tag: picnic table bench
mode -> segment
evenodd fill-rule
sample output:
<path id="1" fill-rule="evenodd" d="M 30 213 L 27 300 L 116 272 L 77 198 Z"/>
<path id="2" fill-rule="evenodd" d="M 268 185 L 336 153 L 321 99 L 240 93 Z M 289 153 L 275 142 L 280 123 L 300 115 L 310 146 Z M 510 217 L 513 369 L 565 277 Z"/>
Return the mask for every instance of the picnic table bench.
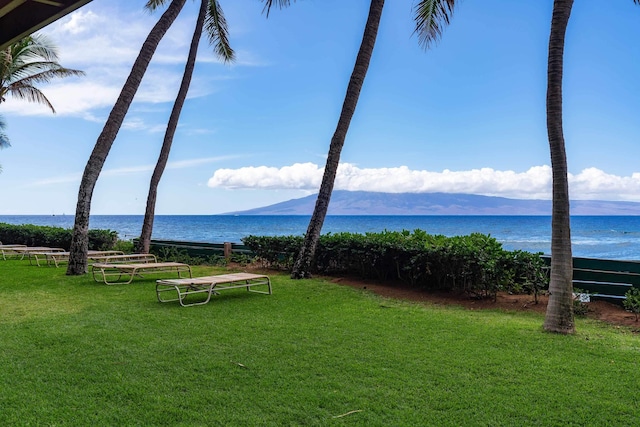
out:
<path id="1" fill-rule="evenodd" d="M 39 252 L 64 252 L 65 250 L 61 248 L 41 247 L 43 246 L 34 247 L 10 245 L 14 247 L 6 248 L 2 248 L 3 259 L 6 259 L 6 255 L 18 257 L 23 260 L 26 255 L 31 263 L 32 255 Z"/>
<path id="2" fill-rule="evenodd" d="M 180 279 L 183 277 L 183 273 L 187 273 L 189 277 L 192 277 L 191 267 L 187 264 L 175 262 L 146 262 L 142 263 L 94 263 L 92 266 L 92 276 L 96 282 L 102 282 L 108 285 L 123 284 L 130 284 L 135 276 L 143 277 L 142 273 L 149 274 L 155 274 L 176 273 Z M 118 276 L 116 280 L 111 282 L 111 278 Z"/>
<path id="3" fill-rule="evenodd" d="M 127 262 L 135 261 L 137 263 L 157 262 L 157 258 L 152 254 L 125 254 L 121 251 L 98 251 L 90 250 L 87 257 L 88 261 L 93 263 L 98 262 L 110 263 Z M 54 265 L 58 268 L 60 263 L 69 261 L 70 252 L 35 252 L 33 255 L 38 266 L 40 266 L 40 261 L 38 257 L 45 257 L 47 265 Z"/>
<path id="4" fill-rule="evenodd" d="M 2 255 L 3 260 L 6 260 L 6 255 L 10 255 L 9 256 L 17 254 L 13 249 L 18 248 L 24 248 L 28 247 L 26 245 L 18 244 L 0 244 L 0 251 Z"/>
<path id="5" fill-rule="evenodd" d="M 40 262 L 43 258 L 47 265 L 55 264 L 55 267 L 59 267 L 59 263 L 69 262 L 70 252 L 66 251 L 44 251 L 40 252 L 36 251 L 29 254 L 30 264 L 32 256 L 37 266 L 41 266 Z M 93 250 L 88 250 L 88 260 L 93 260 L 96 258 L 101 258 L 107 256 L 123 255 L 125 252 L 112 250 L 103 251 Z"/>
<path id="6" fill-rule="evenodd" d="M 134 254 L 126 254 L 104 255 L 99 255 L 90 257 L 92 260 L 107 263 L 126 263 L 131 261 L 135 261 L 135 263 L 157 263 L 157 259 L 155 255 L 151 254 L 143 254 L 138 253 Z"/>
<path id="7" fill-rule="evenodd" d="M 216 295 L 223 290 L 238 288 L 246 288 L 247 291 L 264 294 L 272 294 L 272 289 L 270 279 L 267 275 L 247 273 L 235 273 L 219 275 L 198 277 L 186 279 L 162 279 L 156 281 L 156 293 L 159 302 L 169 302 L 178 301 L 182 307 L 206 304 L 210 301 L 212 295 Z M 195 294 L 206 294 L 206 300 L 185 303 L 187 297 Z M 177 297 L 171 298 L 166 298 L 162 295 L 167 292 L 173 293 Z M 266 286 L 268 290 L 256 290 L 251 288 L 258 286 Z"/>

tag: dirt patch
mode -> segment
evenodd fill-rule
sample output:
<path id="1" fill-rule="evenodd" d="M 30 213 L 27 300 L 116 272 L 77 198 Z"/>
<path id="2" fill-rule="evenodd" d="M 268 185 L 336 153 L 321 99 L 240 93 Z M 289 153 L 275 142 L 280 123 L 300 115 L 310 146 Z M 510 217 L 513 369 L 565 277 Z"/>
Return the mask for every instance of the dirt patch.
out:
<path id="1" fill-rule="evenodd" d="M 464 307 L 468 309 L 502 309 L 502 310 L 545 313 L 548 300 L 546 295 L 539 296 L 537 305 L 532 295 L 513 295 L 505 293 L 499 293 L 496 300 L 486 299 L 475 299 L 465 295 L 441 292 L 429 292 L 422 290 L 418 290 L 399 285 L 388 286 L 368 281 L 357 280 L 349 278 L 326 278 L 331 282 L 366 290 L 385 297 L 420 302 L 444 305 L 455 305 Z M 602 301 L 587 302 L 588 311 L 586 317 L 617 325 L 631 327 L 635 332 L 640 332 L 640 321 L 636 321 L 635 314 L 626 311 L 620 306 Z"/>

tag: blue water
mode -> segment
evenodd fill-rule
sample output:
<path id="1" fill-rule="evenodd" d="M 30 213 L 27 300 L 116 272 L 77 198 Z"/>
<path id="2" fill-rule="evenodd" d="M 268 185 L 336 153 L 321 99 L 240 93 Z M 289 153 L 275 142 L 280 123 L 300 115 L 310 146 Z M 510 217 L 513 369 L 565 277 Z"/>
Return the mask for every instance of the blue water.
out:
<path id="1" fill-rule="evenodd" d="M 357 233 L 422 229 L 431 234 L 456 235 L 465 235 L 475 232 L 489 234 L 502 243 L 504 248 L 510 250 L 519 249 L 528 251 L 550 253 L 551 217 L 539 216 L 327 216 L 322 233 L 347 231 Z M 209 242 L 241 242 L 242 237 L 249 235 L 303 235 L 306 231 L 310 216 L 227 216 L 223 215 L 201 216 L 160 215 L 155 218 L 153 238 L 160 239 Z M 613 259 L 640 259 L 640 216 L 580 216 L 572 218 L 573 256 Z M 91 215 L 90 228 L 116 230 L 122 240 L 139 236 L 142 225 L 143 215 Z M 45 225 L 72 228 L 74 220 L 72 215 L 57 216 L 0 216 L 0 222 L 15 224 L 26 224 Z"/>

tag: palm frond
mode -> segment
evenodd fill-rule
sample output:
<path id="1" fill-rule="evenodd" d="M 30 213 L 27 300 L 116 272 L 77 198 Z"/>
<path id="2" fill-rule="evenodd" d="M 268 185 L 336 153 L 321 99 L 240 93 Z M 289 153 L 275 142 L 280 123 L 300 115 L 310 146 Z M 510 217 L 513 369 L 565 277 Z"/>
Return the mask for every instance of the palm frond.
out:
<path id="1" fill-rule="evenodd" d="M 33 102 L 43 104 L 47 106 L 54 113 L 56 112 L 53 106 L 43 93 L 38 89 L 33 86 L 27 85 L 19 85 L 21 86 L 14 87 L 11 92 L 12 96 L 13 96 L 19 99 L 23 99 L 29 102 Z"/>
<path id="2" fill-rule="evenodd" d="M 452 16 L 456 0 L 420 0 L 414 8 L 414 14 L 415 28 L 414 33 L 418 33 L 418 39 L 419 43 L 423 48 L 428 49 L 433 43 L 437 43 L 442 35 L 443 27 L 450 23 L 450 17 Z"/>
<path id="3" fill-rule="evenodd" d="M 45 62 L 36 62 L 25 64 L 17 69 L 12 70 L 12 80 L 11 85 L 23 80 L 29 80 L 33 82 L 47 83 L 48 82 L 55 78 L 61 78 L 75 76 L 83 76 L 85 75 L 84 71 L 65 68 L 55 63 Z"/>
<path id="4" fill-rule="evenodd" d="M 261 0 L 265 4 L 263 9 L 263 13 L 265 13 L 267 18 L 268 18 L 271 7 L 275 4 L 279 8 L 281 9 L 290 5 L 291 1 L 292 0 Z"/>
<path id="5" fill-rule="evenodd" d="M 218 57 L 222 59 L 226 63 L 235 60 L 235 54 L 229 43 L 228 29 L 225 17 L 218 0 L 209 0 L 207 14 L 205 22 L 205 27 L 208 34 L 210 44 L 214 47 L 214 51 Z"/>
<path id="6" fill-rule="evenodd" d="M 145 10 L 146 9 L 153 12 L 154 11 L 159 7 L 164 5 L 167 1 L 168 0 L 148 0 L 145 6 Z"/>
<path id="7" fill-rule="evenodd" d="M 0 149 L 10 147 L 10 143 L 8 137 L 4 131 L 6 128 L 6 122 L 5 122 L 3 117 L 0 116 Z"/>
<path id="8" fill-rule="evenodd" d="M 53 62 L 57 62 L 59 58 L 57 48 L 51 41 L 49 38 L 41 34 L 33 34 L 35 35 L 28 36 L 12 46 L 12 56 L 15 58 L 20 58 L 26 62 L 37 59 Z"/>
<path id="9" fill-rule="evenodd" d="M 57 61 L 58 57 L 57 50 L 48 38 L 42 35 L 32 35 L 22 39 L 0 52 L 0 102 L 5 102 L 4 96 L 8 93 L 18 98 L 32 102 L 43 103 L 55 113 L 55 109 L 41 91 L 33 85 L 40 83 L 47 83 L 54 79 L 72 76 L 81 76 L 86 74 L 82 71 L 63 67 Z"/>

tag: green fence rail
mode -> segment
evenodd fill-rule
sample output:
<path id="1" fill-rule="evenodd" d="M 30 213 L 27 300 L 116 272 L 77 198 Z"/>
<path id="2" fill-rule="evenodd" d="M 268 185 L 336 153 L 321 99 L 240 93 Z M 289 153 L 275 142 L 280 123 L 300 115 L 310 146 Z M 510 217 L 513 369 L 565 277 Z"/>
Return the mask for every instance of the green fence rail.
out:
<path id="1" fill-rule="evenodd" d="M 590 293 L 590 298 L 594 300 L 601 300 L 621 304 L 625 298 L 625 293 L 630 289 L 634 287 L 640 288 L 640 262 L 636 261 L 610 260 L 591 258 L 585 258 L 573 257 L 573 286 L 586 291 Z M 550 256 L 543 256 L 546 265 L 550 266 Z"/>
<path id="2" fill-rule="evenodd" d="M 251 250 L 243 244 L 231 243 L 218 243 L 196 242 L 191 242 L 168 240 L 151 240 L 150 246 L 151 251 L 158 252 L 164 248 L 177 250 L 185 253 L 192 257 L 208 257 L 213 255 L 222 256 L 228 258 L 233 254 L 252 255 Z M 138 239 L 133 239 L 135 245 Z"/>

